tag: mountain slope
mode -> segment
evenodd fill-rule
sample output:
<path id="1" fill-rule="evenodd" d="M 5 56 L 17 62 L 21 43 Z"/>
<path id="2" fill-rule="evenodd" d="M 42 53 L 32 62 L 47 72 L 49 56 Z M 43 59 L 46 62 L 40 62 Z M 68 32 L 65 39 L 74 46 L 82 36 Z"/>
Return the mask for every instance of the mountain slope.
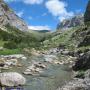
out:
<path id="1" fill-rule="evenodd" d="M 64 20 L 60 23 L 57 25 L 57 30 L 65 30 L 73 27 L 80 26 L 84 24 L 84 18 L 82 14 L 80 15 L 76 15 L 73 17 L 69 19 Z"/>
<path id="2" fill-rule="evenodd" d="M 28 28 L 25 22 L 17 16 L 14 12 L 14 11 L 11 10 L 6 3 L 2 0 L 0 0 L 0 26 L 4 26 L 8 24 L 10 24 L 10 25 L 15 27 L 22 31 L 27 31 L 28 29 Z"/>

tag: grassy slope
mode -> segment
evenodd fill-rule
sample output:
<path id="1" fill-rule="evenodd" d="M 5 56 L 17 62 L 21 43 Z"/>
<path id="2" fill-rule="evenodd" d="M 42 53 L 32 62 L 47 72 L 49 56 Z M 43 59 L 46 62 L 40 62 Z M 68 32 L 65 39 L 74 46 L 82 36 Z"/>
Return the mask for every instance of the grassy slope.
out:
<path id="1" fill-rule="evenodd" d="M 73 32 L 77 29 L 75 28 L 71 29 L 73 30 L 68 30 L 61 32 L 57 32 L 57 35 L 55 35 L 50 39 L 46 40 L 43 42 L 45 47 L 56 47 L 60 45 L 61 44 L 68 45 L 72 42 L 70 41 L 69 41 L 71 37 L 72 33 L 75 33 Z M 55 33 L 56 33 L 56 32 L 55 31 Z M 61 34 L 58 34 L 59 33 Z"/>
<path id="2" fill-rule="evenodd" d="M 82 37 L 78 34 L 82 33 L 83 28 L 81 27 L 74 27 L 76 28 L 72 28 L 72 29 L 61 32 L 60 31 L 58 32 L 54 32 L 53 37 L 49 39 L 44 41 L 43 43 L 45 48 L 47 49 L 48 48 L 56 47 L 60 45 L 61 43 L 61 45 L 65 45 L 66 47 L 67 48 L 71 50 L 76 50 L 81 49 L 79 50 L 84 50 L 88 48 L 90 48 L 90 46 L 84 46 L 77 48 L 76 48 L 78 43 L 82 40 L 83 36 Z M 57 33 L 56 35 L 54 34 Z"/>

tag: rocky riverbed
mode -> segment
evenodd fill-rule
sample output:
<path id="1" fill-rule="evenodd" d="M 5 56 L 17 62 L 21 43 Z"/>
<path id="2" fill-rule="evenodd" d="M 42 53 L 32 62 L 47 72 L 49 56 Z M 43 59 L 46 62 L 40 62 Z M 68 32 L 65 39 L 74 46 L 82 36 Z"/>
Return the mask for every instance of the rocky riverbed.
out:
<path id="1" fill-rule="evenodd" d="M 68 64 L 72 64 L 72 61 L 76 58 L 68 55 L 66 57 L 64 56 L 63 55 L 61 59 L 60 57 L 62 56 L 58 56 L 59 53 L 55 53 L 57 52 L 53 49 L 53 50 L 46 51 L 45 53 L 41 52 L 38 53 L 38 55 L 26 56 L 21 54 L 15 55 L 4 55 L 6 56 L 2 55 L 0 57 L 0 65 L 1 73 L 9 73 L 13 72 L 14 75 L 14 72 L 18 72 L 16 73 L 21 74 L 22 77 L 26 78 L 26 85 L 25 83 L 25 79 L 21 84 L 21 85 L 25 84 L 24 89 L 27 90 L 56 90 L 57 88 L 58 87 L 64 84 L 66 82 L 64 81 L 69 81 L 72 77 L 72 71 L 68 65 Z M 13 82 L 11 83 L 13 86 L 14 81 L 13 79 Z M 17 78 L 19 78 L 18 75 Z M 19 85 L 18 83 L 17 87 Z M 54 52 L 52 51 L 54 50 Z M 66 75 L 67 73 L 67 77 Z M 18 80 L 17 82 L 19 82 Z"/>

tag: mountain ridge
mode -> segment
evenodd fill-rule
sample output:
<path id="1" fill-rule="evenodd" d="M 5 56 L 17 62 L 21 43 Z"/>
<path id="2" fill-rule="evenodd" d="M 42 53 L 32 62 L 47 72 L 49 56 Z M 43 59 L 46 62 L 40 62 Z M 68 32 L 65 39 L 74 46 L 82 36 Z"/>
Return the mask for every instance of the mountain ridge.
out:
<path id="1" fill-rule="evenodd" d="M 61 22 L 57 25 L 57 30 L 65 30 L 78 26 L 84 25 L 84 15 L 83 14 L 79 14 L 72 17 L 73 18 L 66 19 Z"/>

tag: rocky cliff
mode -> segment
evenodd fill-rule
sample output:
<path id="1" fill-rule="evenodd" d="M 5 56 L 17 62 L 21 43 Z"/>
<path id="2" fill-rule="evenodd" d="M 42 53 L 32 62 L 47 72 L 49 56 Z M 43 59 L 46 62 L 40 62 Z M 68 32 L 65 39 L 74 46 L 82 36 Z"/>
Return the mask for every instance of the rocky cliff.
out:
<path id="1" fill-rule="evenodd" d="M 2 0 L 0 0 L 0 26 L 6 26 L 4 25 L 10 24 L 10 25 L 15 27 L 22 31 L 27 31 L 28 29 L 28 28 L 25 22 L 16 15 L 13 10 L 10 9 L 6 3 Z"/>
<path id="2" fill-rule="evenodd" d="M 57 30 L 62 30 L 62 29 L 66 30 L 66 29 L 74 27 L 79 26 L 84 24 L 84 21 L 83 14 L 79 14 L 81 15 L 77 15 L 69 19 L 64 20 L 60 23 L 57 25 Z"/>
<path id="3" fill-rule="evenodd" d="M 84 24 L 86 24 L 82 26 L 84 27 L 81 27 L 73 33 L 72 37 L 71 38 L 76 40 L 77 43 L 79 47 L 84 46 L 89 46 L 90 44 L 90 0 L 89 1 L 84 15 Z"/>
<path id="4" fill-rule="evenodd" d="M 84 23 L 87 24 L 90 22 L 90 0 L 89 0 L 86 10 L 85 14 L 84 15 Z"/>

